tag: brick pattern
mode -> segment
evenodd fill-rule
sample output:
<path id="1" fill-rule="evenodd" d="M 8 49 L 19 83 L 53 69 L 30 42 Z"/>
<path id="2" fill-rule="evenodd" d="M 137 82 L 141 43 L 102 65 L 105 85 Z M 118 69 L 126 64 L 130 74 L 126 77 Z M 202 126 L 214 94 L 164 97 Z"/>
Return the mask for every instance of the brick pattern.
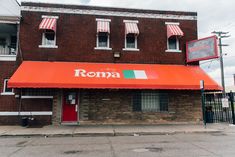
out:
<path id="1" fill-rule="evenodd" d="M 175 91 L 168 91 L 169 95 L 169 112 L 132 112 L 132 96 L 135 91 L 131 90 L 119 90 L 115 91 L 111 90 L 92 90 L 90 91 L 86 90 L 81 97 L 80 104 L 80 115 L 86 114 L 88 111 L 88 118 L 86 117 L 80 116 L 81 120 L 81 124 L 110 124 L 114 123 L 121 124 L 134 124 L 136 123 L 141 124 L 172 123 L 183 122 L 192 123 L 196 123 L 201 121 L 201 110 L 200 93 L 193 91 L 183 91 L 179 92 Z M 85 111 L 83 108 L 83 105 L 88 106 Z"/>
<path id="2" fill-rule="evenodd" d="M 89 62 L 104 63 L 116 63 L 167 64 L 176 64 L 185 65 L 185 45 L 186 41 L 197 39 L 197 21 L 193 20 L 173 19 L 175 20 L 166 19 L 142 18 L 107 15 L 87 15 L 55 13 L 35 12 L 22 11 L 22 18 L 20 26 L 20 45 L 22 53 L 18 53 L 17 62 L 0 62 L 1 71 L 0 74 L 0 90 L 2 91 L 4 78 L 10 78 L 21 62 L 22 60 L 41 61 Z M 137 123 L 144 122 L 156 123 L 172 121 L 179 121 L 194 120 L 200 117 L 199 99 L 197 93 L 191 92 L 186 93 L 176 92 L 170 101 L 170 113 L 150 113 L 132 112 L 131 99 L 133 91 L 123 90 L 98 90 L 96 91 L 82 90 L 80 104 L 80 118 L 84 121 L 98 123 Z M 28 111 L 53 111 L 53 116 L 40 116 L 37 118 L 38 122 L 44 122 L 48 125 L 52 119 L 53 124 L 58 125 L 61 121 L 62 99 L 62 90 L 55 96 L 53 100 L 42 100 L 38 101 L 32 100 L 23 100 L 23 110 Z M 57 27 L 56 41 L 58 46 L 56 49 L 40 48 L 42 37 L 42 31 L 39 31 L 38 27 L 42 19 L 41 15 L 52 15 L 59 16 Z M 165 22 L 179 22 L 181 28 L 185 34 L 180 40 L 180 46 L 183 53 L 169 53 L 165 52 L 167 45 L 166 29 Z M 110 28 L 111 28 L 110 37 L 110 41 L 111 51 L 98 50 L 94 50 L 96 43 L 96 18 L 102 18 L 111 19 Z M 139 20 L 138 26 L 140 31 L 138 38 L 138 44 L 139 52 L 123 51 L 124 45 L 125 29 L 123 20 Z M 196 16 L 196 13 L 188 12 L 179 12 L 157 11 L 146 10 L 124 9 L 107 8 L 97 7 L 52 5 L 57 8 L 65 7 L 77 9 L 89 9 L 125 12 L 139 13 L 150 14 L 168 14 L 192 16 Z M 19 101 L 12 96 L 0 96 L 0 111 L 18 111 Z M 18 117 L 0 117 L 0 124 L 18 124 Z M 23 3 L 22 5 L 48 7 L 52 4 L 45 4 Z M 114 59 L 113 52 L 120 52 L 121 58 Z M 198 65 L 198 62 L 192 64 Z"/>
<path id="3" fill-rule="evenodd" d="M 52 109 L 53 107 L 52 113 L 53 111 L 52 116 L 52 124 L 55 125 L 59 125 L 61 121 L 62 105 L 62 90 L 58 90 L 54 96 L 53 101 L 53 105 Z"/>
<path id="4" fill-rule="evenodd" d="M 197 20 L 181 20 L 159 19 L 138 18 L 128 17 L 105 16 L 91 15 L 80 15 L 57 13 L 50 13 L 34 12 L 22 11 L 22 16 L 24 20 L 21 23 L 21 29 L 20 34 L 21 46 L 24 60 L 56 61 L 92 62 L 119 63 L 140 63 L 144 64 L 148 63 L 159 64 L 185 64 L 185 42 L 192 40 L 197 39 Z M 42 31 L 38 30 L 38 27 L 42 19 L 41 16 L 45 14 L 59 16 L 57 23 L 57 29 L 56 42 L 59 47 L 54 49 L 40 48 L 37 46 L 41 44 L 42 36 Z M 185 35 L 180 40 L 180 47 L 183 53 L 176 53 L 164 52 L 167 48 L 167 32 L 165 22 L 178 22 Z M 111 19 L 110 28 L 111 29 L 110 36 L 110 46 L 113 50 L 95 50 L 96 44 L 96 31 L 97 27 L 96 18 L 102 18 Z M 123 20 L 139 20 L 138 26 L 140 31 L 138 38 L 138 47 L 141 51 L 135 52 L 121 50 L 124 48 L 125 36 L 125 28 Z M 112 56 L 114 52 L 120 52 L 121 57 L 116 59 Z M 30 32 L 30 37 L 27 33 Z"/>
<path id="5" fill-rule="evenodd" d="M 3 91 L 4 85 L 4 79 L 6 79 L 10 78 L 16 69 L 17 67 L 16 63 L 14 62 L 1 61 L 0 64 L 1 69 L 0 72 L 0 93 L 4 92 Z M 10 95 L 0 95 L 0 111 L 17 111 L 18 109 L 18 100 L 14 98 L 16 97 L 14 95 L 8 96 Z"/>

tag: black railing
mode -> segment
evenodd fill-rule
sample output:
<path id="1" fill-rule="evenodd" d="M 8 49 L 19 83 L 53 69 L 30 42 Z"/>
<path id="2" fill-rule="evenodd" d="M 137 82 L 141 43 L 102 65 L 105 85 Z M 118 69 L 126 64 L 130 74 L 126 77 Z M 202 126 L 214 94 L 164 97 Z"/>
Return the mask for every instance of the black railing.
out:
<path id="1" fill-rule="evenodd" d="M 216 123 L 225 122 L 234 123 L 233 119 L 234 107 L 233 99 L 229 98 L 229 107 L 223 107 L 222 102 L 222 95 L 221 93 L 218 93 L 214 94 L 205 94 L 205 118 L 207 123 Z"/>

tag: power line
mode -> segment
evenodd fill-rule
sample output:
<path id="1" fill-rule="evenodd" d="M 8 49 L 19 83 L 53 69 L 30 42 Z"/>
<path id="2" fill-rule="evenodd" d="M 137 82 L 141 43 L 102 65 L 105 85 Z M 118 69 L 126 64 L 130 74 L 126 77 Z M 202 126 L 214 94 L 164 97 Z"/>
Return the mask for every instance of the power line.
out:
<path id="1" fill-rule="evenodd" d="M 224 97 L 226 96 L 225 89 L 224 73 L 224 68 L 223 57 L 222 48 L 223 46 L 227 46 L 229 45 L 222 44 L 222 38 L 227 38 L 231 36 L 225 34 L 227 34 L 230 32 L 216 31 L 215 31 L 211 33 L 213 33 L 216 34 L 219 40 L 219 46 L 218 44 L 220 51 L 220 61 L 221 77 L 221 82 L 223 89 L 223 97 Z"/>

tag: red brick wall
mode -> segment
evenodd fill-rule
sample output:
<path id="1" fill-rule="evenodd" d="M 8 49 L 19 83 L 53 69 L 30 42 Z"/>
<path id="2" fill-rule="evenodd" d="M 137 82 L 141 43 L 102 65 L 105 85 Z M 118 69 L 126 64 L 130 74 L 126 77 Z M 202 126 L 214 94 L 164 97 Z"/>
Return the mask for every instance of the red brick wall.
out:
<path id="1" fill-rule="evenodd" d="M 6 79 L 10 78 L 13 74 L 17 67 L 16 62 L 5 62 L 1 61 L 0 64 L 1 69 L 0 72 L 0 93 L 4 92 L 3 91 L 4 85 L 4 79 Z M 13 111 L 17 109 L 17 104 L 18 104 L 16 100 L 14 94 L 13 96 L 5 95 L 0 95 L 0 111 L 9 111 L 13 110 Z"/>
<path id="2" fill-rule="evenodd" d="M 169 20 L 145 18 L 136 18 L 112 16 L 79 15 L 71 14 L 28 12 L 23 10 L 22 15 L 23 19 L 21 23 L 20 40 L 24 60 L 67 61 L 92 62 L 109 62 L 132 63 L 149 63 L 172 64 L 185 64 L 185 43 L 190 40 L 197 39 L 197 20 Z M 54 15 L 59 16 L 57 24 L 57 41 L 58 49 L 37 48 L 41 44 L 42 34 L 38 28 L 42 19 L 41 15 Z M 106 18 L 111 19 L 111 31 L 110 35 L 112 51 L 93 50 L 96 45 L 96 18 Z M 180 47 L 183 52 L 181 53 L 174 53 L 164 52 L 167 48 L 166 26 L 164 22 L 179 22 L 181 28 L 186 35 L 180 39 Z M 140 34 L 138 38 L 138 44 L 139 52 L 133 52 L 123 51 L 124 45 L 125 30 L 123 20 L 138 20 L 139 22 L 138 26 L 140 31 Z M 121 52 L 121 58 L 114 61 L 113 52 Z M 119 11 L 123 9 L 115 9 Z M 176 14 L 178 12 L 170 12 Z M 132 11 L 137 13 L 137 10 Z M 151 11 L 154 13 L 158 11 Z M 110 10 L 109 8 L 104 10 Z"/>
<path id="3" fill-rule="evenodd" d="M 178 123 L 199 123 L 202 117 L 201 113 L 201 106 L 200 91 L 163 91 L 168 94 L 169 100 L 168 108 L 168 112 L 137 112 L 133 111 L 133 94 L 137 91 L 131 90 L 82 90 L 81 92 L 79 112 L 81 120 L 81 124 L 110 124 L 114 123 L 119 124 L 155 124 Z M 107 99 L 105 101 L 101 99 Z"/>

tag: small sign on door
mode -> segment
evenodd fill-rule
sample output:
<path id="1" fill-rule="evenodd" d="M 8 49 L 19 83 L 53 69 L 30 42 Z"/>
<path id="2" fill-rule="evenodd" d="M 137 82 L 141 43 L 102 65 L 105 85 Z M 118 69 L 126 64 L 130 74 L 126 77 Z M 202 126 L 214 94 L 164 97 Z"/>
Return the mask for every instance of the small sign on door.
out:
<path id="1" fill-rule="evenodd" d="M 222 107 L 225 108 L 229 108 L 229 103 L 228 98 L 223 98 L 221 99 L 222 103 Z"/>

